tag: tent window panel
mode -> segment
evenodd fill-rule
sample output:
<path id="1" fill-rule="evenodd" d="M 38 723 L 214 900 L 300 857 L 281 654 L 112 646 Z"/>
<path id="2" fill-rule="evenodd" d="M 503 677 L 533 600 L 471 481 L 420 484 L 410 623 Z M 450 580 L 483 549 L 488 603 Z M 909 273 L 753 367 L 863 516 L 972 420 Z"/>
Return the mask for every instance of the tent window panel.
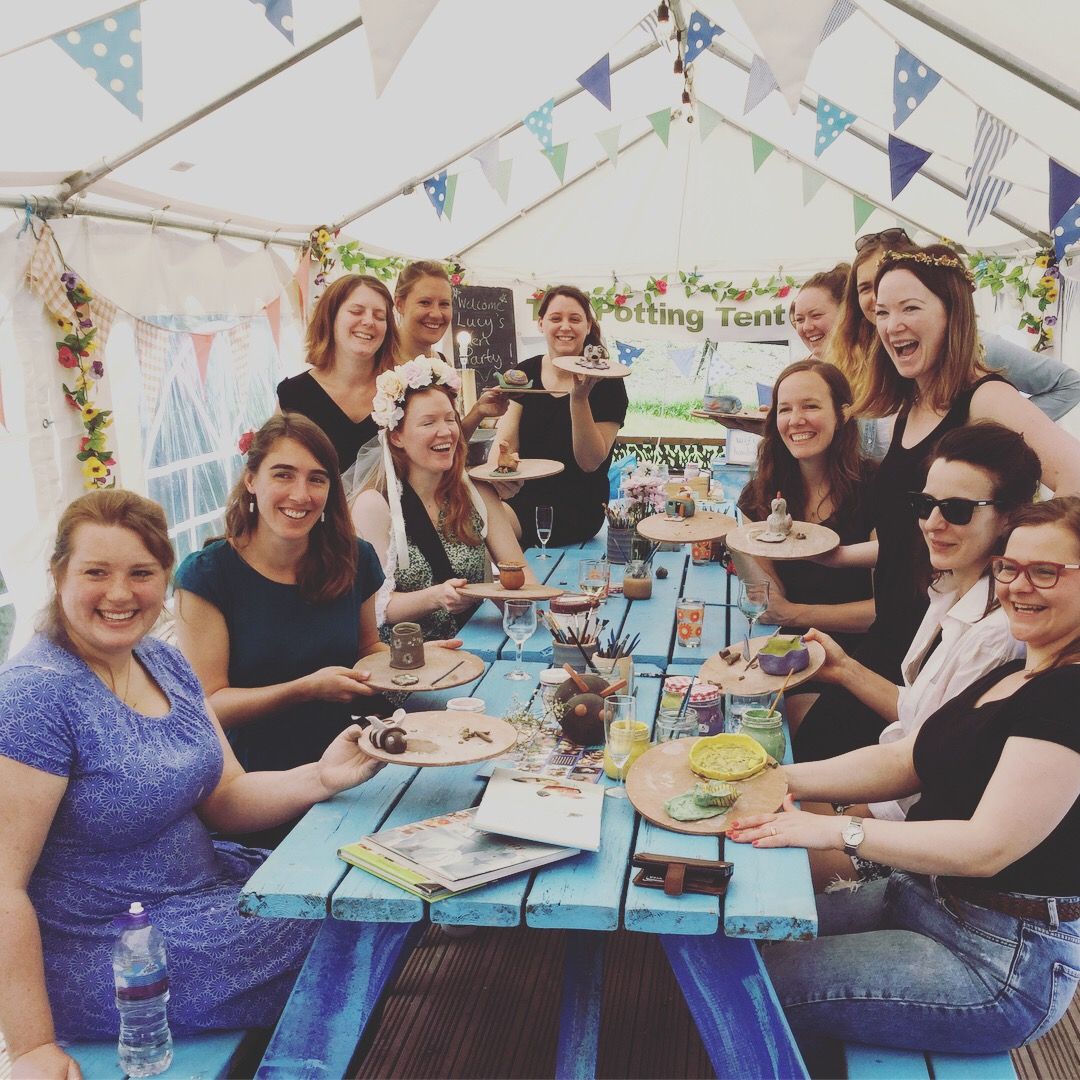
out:
<path id="1" fill-rule="evenodd" d="M 200 550 L 208 540 L 222 538 L 225 533 L 224 515 L 220 515 L 210 521 L 204 522 L 195 528 L 193 535 L 193 550 Z"/>
<path id="2" fill-rule="evenodd" d="M 186 470 L 178 470 L 158 476 L 151 476 L 148 480 L 148 496 L 163 507 L 170 526 L 175 527 L 186 520 L 191 516 L 188 498 L 188 486 Z"/>
<path id="3" fill-rule="evenodd" d="M 195 502 L 194 517 L 219 511 L 224 507 L 228 492 L 228 485 L 225 473 L 224 463 L 219 459 L 196 464 L 193 469 L 193 485 Z"/>
<path id="4" fill-rule="evenodd" d="M 183 529 L 174 536 L 173 541 L 173 545 L 176 552 L 177 566 L 193 551 L 197 549 L 198 545 L 194 542 L 194 538 L 191 530 Z"/>

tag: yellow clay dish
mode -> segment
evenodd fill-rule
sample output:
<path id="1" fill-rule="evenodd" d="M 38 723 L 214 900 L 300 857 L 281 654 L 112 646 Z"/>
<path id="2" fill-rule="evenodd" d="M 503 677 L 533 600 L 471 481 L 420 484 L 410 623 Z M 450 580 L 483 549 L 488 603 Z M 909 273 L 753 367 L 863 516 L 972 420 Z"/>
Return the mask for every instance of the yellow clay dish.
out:
<path id="1" fill-rule="evenodd" d="M 767 754 L 758 742 L 748 736 L 739 734 L 721 734 L 701 739 L 691 748 L 689 762 L 693 772 L 709 779 L 732 781 L 746 779 L 761 771 L 767 764 Z"/>

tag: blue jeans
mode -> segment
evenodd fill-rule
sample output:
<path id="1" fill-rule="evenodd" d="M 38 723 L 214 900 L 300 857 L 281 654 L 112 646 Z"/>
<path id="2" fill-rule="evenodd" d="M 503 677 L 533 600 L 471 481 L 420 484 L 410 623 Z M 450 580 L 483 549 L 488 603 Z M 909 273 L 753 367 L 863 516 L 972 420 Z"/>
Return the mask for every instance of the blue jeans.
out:
<path id="1" fill-rule="evenodd" d="M 875 881 L 853 892 L 818 895 L 820 937 L 810 942 L 765 943 L 760 952 L 795 1035 L 811 1040 L 817 1036 L 890 1047 L 965 1053 L 991 1053 L 1014 1048 L 1044 1035 L 1065 1012 L 1080 978 L 1080 921 L 1053 925 L 1047 920 L 1022 919 L 939 894 L 936 879 L 895 871 L 888 880 Z"/>

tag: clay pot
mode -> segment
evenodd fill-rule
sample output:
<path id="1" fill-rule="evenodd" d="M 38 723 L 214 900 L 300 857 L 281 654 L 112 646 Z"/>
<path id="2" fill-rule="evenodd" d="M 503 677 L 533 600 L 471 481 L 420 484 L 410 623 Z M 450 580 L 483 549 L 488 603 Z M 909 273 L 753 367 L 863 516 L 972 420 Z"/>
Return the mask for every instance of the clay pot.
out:
<path id="1" fill-rule="evenodd" d="M 515 562 L 497 563 L 500 574 L 500 583 L 505 590 L 514 591 L 521 589 L 525 582 L 524 564 Z"/>

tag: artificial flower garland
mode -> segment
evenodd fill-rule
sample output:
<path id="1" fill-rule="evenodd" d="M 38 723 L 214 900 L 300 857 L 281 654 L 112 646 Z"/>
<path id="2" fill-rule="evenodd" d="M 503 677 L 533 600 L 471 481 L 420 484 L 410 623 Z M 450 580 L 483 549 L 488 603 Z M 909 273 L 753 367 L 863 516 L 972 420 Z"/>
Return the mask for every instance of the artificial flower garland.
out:
<path id="1" fill-rule="evenodd" d="M 419 390 L 430 386 L 444 385 L 456 394 L 461 388 L 461 379 L 453 367 L 437 357 L 431 358 L 422 355 L 402 365 L 382 373 L 376 380 L 376 392 L 374 396 L 371 415 L 378 426 L 385 430 L 394 430 L 404 415 L 403 403 L 408 390 Z"/>
<path id="2" fill-rule="evenodd" d="M 1008 269 L 1009 260 L 977 253 L 967 258 L 977 287 L 989 287 L 994 295 L 1006 288 L 1012 289 L 1021 303 L 1028 297 L 1038 306 L 1038 314 L 1025 310 L 1018 321 L 1017 327 L 1039 337 L 1031 348 L 1038 353 L 1052 346 L 1058 315 L 1054 313 L 1047 314 L 1047 309 L 1058 302 L 1061 274 L 1054 251 L 1050 249 L 1041 249 L 1031 265 L 1018 264 Z M 1039 279 L 1032 285 L 1031 269 L 1042 270 Z"/>
<path id="3" fill-rule="evenodd" d="M 106 432 L 112 422 L 112 410 L 100 410 L 96 405 L 97 384 L 105 374 L 103 361 L 91 358 L 97 350 L 96 333 L 89 304 L 92 297 L 91 291 L 75 273 L 68 269 L 60 278 L 78 323 L 62 315 L 56 315 L 56 321 L 65 337 L 56 342 L 57 359 L 61 366 L 77 372 L 71 386 L 63 384 L 65 399 L 69 405 L 79 411 L 86 433 L 81 439 L 77 458 L 81 463 L 85 485 L 91 489 L 115 486 L 116 479 L 112 472 L 117 463 L 112 451 L 107 444 Z"/>

